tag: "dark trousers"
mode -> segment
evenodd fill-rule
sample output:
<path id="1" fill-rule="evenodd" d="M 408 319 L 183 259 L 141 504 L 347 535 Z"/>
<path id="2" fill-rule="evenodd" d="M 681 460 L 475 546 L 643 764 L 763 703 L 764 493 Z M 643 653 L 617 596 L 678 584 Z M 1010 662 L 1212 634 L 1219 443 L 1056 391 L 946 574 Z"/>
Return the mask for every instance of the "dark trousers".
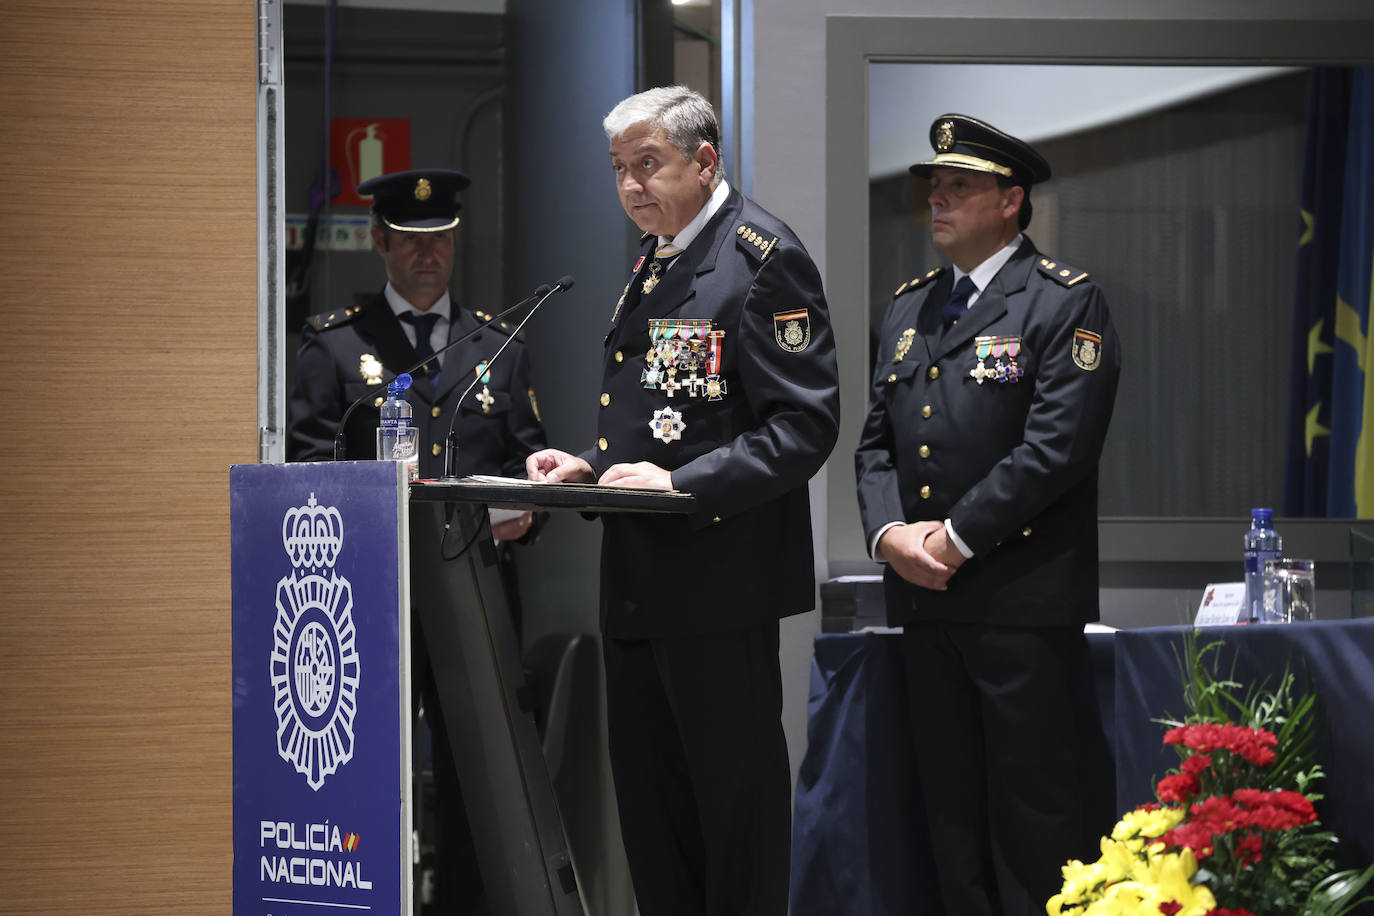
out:
<path id="1" fill-rule="evenodd" d="M 1079 628 L 1022 628 L 934 623 L 905 624 L 902 643 L 918 767 L 945 912 L 952 916 L 1043 916 L 1046 900 L 1061 888 L 1061 869 L 1067 859 L 1084 855 L 1073 680 L 1086 661 L 1086 642 Z"/>
<path id="2" fill-rule="evenodd" d="M 790 771 L 780 718 L 782 702 L 777 621 L 758 627 L 720 634 L 631 641 L 604 639 L 610 756 L 625 847 L 640 916 L 786 916 L 790 843 Z"/>

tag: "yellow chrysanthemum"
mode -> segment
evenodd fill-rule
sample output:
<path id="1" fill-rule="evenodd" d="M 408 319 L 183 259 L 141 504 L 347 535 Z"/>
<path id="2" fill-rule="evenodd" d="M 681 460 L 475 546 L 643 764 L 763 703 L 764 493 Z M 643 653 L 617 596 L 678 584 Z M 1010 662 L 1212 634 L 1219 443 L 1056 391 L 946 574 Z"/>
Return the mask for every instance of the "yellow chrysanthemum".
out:
<path id="1" fill-rule="evenodd" d="M 1148 864 L 1147 881 L 1156 892 L 1159 902 L 1175 901 L 1183 906 L 1177 916 L 1203 916 L 1216 907 L 1216 901 L 1210 890 L 1204 885 L 1194 884 L 1191 880 L 1199 868 L 1192 850 L 1185 847 L 1179 852 L 1163 853 L 1163 843 L 1155 843 L 1147 852 Z"/>
<path id="2" fill-rule="evenodd" d="M 1085 864 L 1077 860 L 1071 860 L 1061 868 L 1063 883 L 1060 895 L 1067 904 L 1080 903 L 1101 884 L 1106 880 L 1105 871 L 1100 863 Z"/>
<path id="3" fill-rule="evenodd" d="M 1112 838 L 1121 841 L 1134 837 L 1155 838 L 1174 828 L 1184 818 L 1184 811 L 1180 808 L 1163 807 L 1152 810 L 1135 810 L 1124 815 L 1112 831 Z"/>
<path id="4" fill-rule="evenodd" d="M 1137 848 L 1132 848 L 1131 842 L 1117 842 L 1104 837 L 1100 842 L 1101 856 L 1098 864 L 1102 867 L 1102 880 L 1109 882 L 1116 882 L 1133 876 L 1137 868 L 1143 865 L 1141 851 Z"/>

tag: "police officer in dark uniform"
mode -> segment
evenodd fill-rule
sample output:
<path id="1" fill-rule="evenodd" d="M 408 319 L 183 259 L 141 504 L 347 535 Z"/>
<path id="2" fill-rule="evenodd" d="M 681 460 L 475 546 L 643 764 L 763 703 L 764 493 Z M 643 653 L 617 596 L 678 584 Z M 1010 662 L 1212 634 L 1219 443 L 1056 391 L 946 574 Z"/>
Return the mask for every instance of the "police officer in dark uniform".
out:
<path id="1" fill-rule="evenodd" d="M 407 393 L 420 443 L 419 476 L 431 479 L 442 475 L 444 444 L 454 411 L 459 444 L 457 474 L 523 475 L 523 457 L 545 445 L 526 349 L 518 338 L 491 366 L 487 363 L 514 329 L 489 315 L 457 307 L 449 293 L 459 221 L 457 194 L 470 183 L 466 175 L 454 170 L 432 169 L 392 173 L 364 182 L 357 191 L 373 197 L 371 237 L 386 270 L 387 285 L 363 305 L 312 316 L 305 327 L 289 402 L 288 460 L 328 460 L 333 457 L 335 432 L 347 407 L 370 390 L 469 332 L 478 332 L 414 373 L 414 383 Z M 476 913 L 481 884 L 439 703 L 423 634 L 414 615 L 412 656 L 431 732 L 439 824 L 437 886 L 440 913 Z M 347 459 L 375 459 L 381 395 L 355 409 L 345 428 Z M 494 526 L 497 541 L 530 540 L 537 522 L 530 512 Z M 503 572 L 513 612 L 519 615 L 509 551 L 503 551 Z M 473 388 L 461 405 L 457 400 L 471 384 Z"/>
<path id="2" fill-rule="evenodd" d="M 611 760 L 624 841 L 639 910 L 643 916 L 782 916 L 786 913 L 790 838 L 790 772 L 780 719 L 779 618 L 814 608 L 812 545 L 807 482 L 823 464 L 838 435 L 838 388 L 834 346 L 820 275 L 805 249 L 788 227 L 723 181 L 716 116 L 706 99 L 682 86 L 650 90 L 619 103 L 603 122 L 622 206 L 646 236 L 628 286 L 613 310 L 604 351 L 597 441 L 579 457 L 553 449 L 530 456 L 530 478 L 688 491 L 698 500 L 692 516 L 605 515 L 602 547 L 601 606 Z"/>
<path id="3" fill-rule="evenodd" d="M 871 553 L 887 565 L 884 577 L 889 623 L 904 628 L 902 642 L 919 769 L 945 911 L 960 916 L 1038 916 L 1057 887 L 1065 859 L 1084 856 L 1080 806 L 1072 679 L 1086 652 L 1082 626 L 1098 618 L 1097 469 L 1118 382 L 1121 349 L 1102 292 L 1086 272 L 1039 252 L 1022 232 L 1030 221 L 1030 188 L 1050 178 L 1050 166 L 1032 147 L 975 118 L 952 113 L 936 119 L 929 132 L 935 155 L 910 170 L 929 179 L 933 245 L 951 261 L 899 286 L 882 325 L 869 409 L 856 455 L 859 504 Z"/>
<path id="4" fill-rule="evenodd" d="M 523 341 L 516 341 L 489 370 L 485 365 L 513 328 L 487 314 L 456 307 L 449 294 L 459 218 L 456 194 L 470 183 L 466 176 L 454 170 L 416 170 L 381 176 L 359 186 L 358 193 L 374 195 L 372 241 L 386 268 L 388 284 L 364 305 L 311 316 L 304 330 L 291 398 L 287 456 L 292 460 L 330 460 L 339 420 L 349 405 L 369 390 L 466 333 L 481 328 L 479 333 L 418 371 L 409 394 L 419 434 L 421 478 L 442 476 L 444 442 L 454 409 L 459 410 L 458 473 L 518 474 L 530 449 L 544 442 Z M 348 459 L 375 459 L 375 434 L 381 397 L 355 410 L 345 430 Z M 460 406 L 455 399 L 480 375 L 481 379 Z"/>

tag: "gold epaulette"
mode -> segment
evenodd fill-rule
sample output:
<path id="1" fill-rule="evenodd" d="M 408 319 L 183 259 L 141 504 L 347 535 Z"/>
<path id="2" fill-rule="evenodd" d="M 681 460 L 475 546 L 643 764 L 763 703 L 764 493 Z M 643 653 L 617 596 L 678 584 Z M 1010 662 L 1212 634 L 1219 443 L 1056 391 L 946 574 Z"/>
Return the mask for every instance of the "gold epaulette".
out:
<path id="1" fill-rule="evenodd" d="M 495 330 L 499 330 L 509 335 L 513 334 L 515 327 L 502 320 L 497 319 L 493 316 L 481 310 L 474 310 L 474 314 L 485 323 L 489 327 Z"/>
<path id="2" fill-rule="evenodd" d="M 323 330 L 344 324 L 363 312 L 363 306 L 357 306 L 327 313 L 320 313 L 310 316 L 307 320 L 310 325 L 317 330 Z"/>
<path id="3" fill-rule="evenodd" d="M 756 230 L 745 224 L 740 224 L 737 228 L 737 242 L 742 249 L 757 256 L 759 263 L 763 262 L 774 249 L 779 241 L 778 237 L 761 234 Z"/>
<path id="4" fill-rule="evenodd" d="M 1047 258 L 1041 258 L 1038 262 L 1038 267 L 1041 272 L 1061 285 L 1070 287 L 1087 278 L 1088 273 Z"/>
<path id="5" fill-rule="evenodd" d="M 937 267 L 922 275 L 905 282 L 894 291 L 893 295 L 894 297 L 907 291 L 911 291 L 920 288 L 940 276 L 944 272 L 944 267 Z"/>

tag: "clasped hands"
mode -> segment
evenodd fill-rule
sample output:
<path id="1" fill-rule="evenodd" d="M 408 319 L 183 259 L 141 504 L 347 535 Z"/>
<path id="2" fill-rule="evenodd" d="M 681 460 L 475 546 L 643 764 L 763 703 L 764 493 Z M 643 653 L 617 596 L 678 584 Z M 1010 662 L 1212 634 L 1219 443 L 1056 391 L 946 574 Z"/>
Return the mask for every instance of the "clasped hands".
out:
<path id="1" fill-rule="evenodd" d="M 595 480 L 598 484 L 632 488 L 672 490 L 671 472 L 649 462 L 623 463 L 610 466 L 598 481 L 592 468 L 584 459 L 556 449 L 544 449 L 529 456 L 526 461 L 526 470 L 528 479 L 535 482 L 558 483 L 586 483 Z"/>
<path id="2" fill-rule="evenodd" d="M 904 579 L 918 586 L 934 590 L 947 590 L 949 580 L 966 559 L 949 539 L 943 521 L 928 520 L 894 526 L 886 530 L 879 539 L 877 548 L 893 570 Z"/>

